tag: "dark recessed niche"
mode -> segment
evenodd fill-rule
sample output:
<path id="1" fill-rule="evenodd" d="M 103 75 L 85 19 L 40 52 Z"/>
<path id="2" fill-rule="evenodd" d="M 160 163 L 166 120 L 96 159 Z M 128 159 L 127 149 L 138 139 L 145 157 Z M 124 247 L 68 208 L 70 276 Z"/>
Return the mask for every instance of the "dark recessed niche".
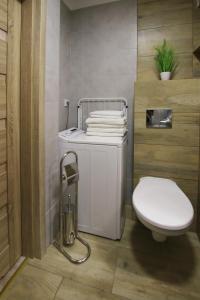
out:
<path id="1" fill-rule="evenodd" d="M 198 47 L 193 53 L 200 62 L 200 47 Z"/>

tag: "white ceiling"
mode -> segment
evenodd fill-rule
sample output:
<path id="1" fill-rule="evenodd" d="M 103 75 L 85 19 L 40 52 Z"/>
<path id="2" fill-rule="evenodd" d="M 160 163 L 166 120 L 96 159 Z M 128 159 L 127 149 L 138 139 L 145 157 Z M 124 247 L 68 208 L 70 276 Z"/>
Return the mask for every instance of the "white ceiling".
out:
<path id="1" fill-rule="evenodd" d="M 120 1 L 118 0 L 63 0 L 63 2 L 70 8 L 68 9 L 74 10 L 86 7 L 98 5 L 107 3 L 111 2 Z"/>

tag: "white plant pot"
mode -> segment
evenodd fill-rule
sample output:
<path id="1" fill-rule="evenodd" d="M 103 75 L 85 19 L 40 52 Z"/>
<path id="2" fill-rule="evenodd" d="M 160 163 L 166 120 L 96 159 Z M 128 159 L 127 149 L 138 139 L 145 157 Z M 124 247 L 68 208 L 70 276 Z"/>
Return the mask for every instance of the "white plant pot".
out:
<path id="1" fill-rule="evenodd" d="M 160 74 L 161 80 L 170 80 L 171 76 L 171 72 L 161 72 Z"/>

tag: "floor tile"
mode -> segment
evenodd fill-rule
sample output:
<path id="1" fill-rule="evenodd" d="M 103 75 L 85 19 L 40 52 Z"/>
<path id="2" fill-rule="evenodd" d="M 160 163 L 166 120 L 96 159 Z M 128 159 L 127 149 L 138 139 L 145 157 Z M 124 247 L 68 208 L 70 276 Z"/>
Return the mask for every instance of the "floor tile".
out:
<path id="1" fill-rule="evenodd" d="M 131 219 L 126 220 L 125 230 L 121 241 L 114 241 L 92 235 L 80 233 L 81 236 L 87 239 L 92 249 L 92 254 L 88 261 L 81 265 L 75 265 L 71 263 L 53 246 L 49 247 L 47 253 L 42 260 L 33 259 L 29 259 L 27 264 L 17 275 L 11 283 L 4 294 L 2 300 L 72 300 L 97 300 L 101 299 L 118 300 L 195 300 L 200 299 L 200 242 L 195 233 L 188 233 L 183 236 L 168 238 L 167 242 L 161 243 L 155 242 L 152 237 L 151 232 L 140 223 Z M 86 254 L 86 249 L 77 240 L 75 245 L 66 249 L 69 253 L 77 258 Z"/>
<path id="2" fill-rule="evenodd" d="M 113 293 L 125 296 L 129 299 L 163 299 L 163 295 L 166 295 L 166 299 L 176 299 L 172 297 L 177 294 L 177 299 L 194 299 L 198 299 L 200 292 L 200 244 L 195 235 L 191 233 L 183 236 L 170 238 L 164 243 L 158 243 L 153 240 L 151 236 L 151 232 L 138 223 L 134 224 L 132 238 L 132 248 L 127 248 L 123 247 L 119 248 L 118 253 L 117 267 L 115 277 L 113 289 Z"/>
<path id="3" fill-rule="evenodd" d="M 89 287 L 86 285 L 82 285 L 84 284 L 77 283 L 68 279 L 64 279 L 57 293 L 55 300 L 106 300 L 126 300 L 124 297 L 113 295 L 102 290 L 95 288 Z"/>
<path id="4" fill-rule="evenodd" d="M 111 246 L 114 247 L 122 247 L 131 248 L 132 246 L 132 235 L 135 222 L 135 220 L 130 219 L 126 219 L 124 231 L 122 236 L 121 240 L 112 240 L 97 236 L 89 234 L 83 233 L 81 233 L 82 236 L 90 241 L 94 241 L 98 243 L 102 243 L 105 245 Z"/>
<path id="5" fill-rule="evenodd" d="M 135 213 L 133 209 L 133 205 L 131 204 L 126 204 L 125 207 L 126 219 L 133 220 L 137 219 L 136 218 Z"/>
<path id="6" fill-rule="evenodd" d="M 113 289 L 113 294 L 120 295 L 128 299 L 133 300 L 195 300 L 199 299 L 199 296 L 194 296 L 181 293 L 175 291 L 171 291 L 171 290 L 167 288 L 163 288 L 162 284 L 151 279 L 147 277 L 147 278 L 137 275 L 133 273 L 117 269 L 116 276 Z"/>
<path id="7" fill-rule="evenodd" d="M 55 296 L 57 290 L 62 281 L 62 277 L 42 270 L 38 270 L 38 269 L 27 264 L 13 279 L 4 292 L 1 297 L 1 300 L 53 300 Z"/>
<path id="8" fill-rule="evenodd" d="M 42 261 L 35 259 L 29 260 L 29 264 L 33 265 L 37 267 L 62 276 L 90 286 L 99 288 L 110 291 L 112 290 L 112 288 L 116 266 L 117 256 L 117 249 L 112 246 L 107 246 L 102 243 L 98 243 L 94 241 L 89 241 L 92 249 L 91 257 L 84 263 L 80 265 L 75 265 L 71 263 L 56 249 L 52 246 L 48 248 L 47 254 L 43 257 Z M 75 257 L 77 257 L 84 254 L 85 249 L 84 247 L 84 252 L 80 250 L 82 246 L 78 246 L 79 242 L 77 240 L 75 247 L 73 246 L 71 249 L 71 254 L 76 255 Z"/>

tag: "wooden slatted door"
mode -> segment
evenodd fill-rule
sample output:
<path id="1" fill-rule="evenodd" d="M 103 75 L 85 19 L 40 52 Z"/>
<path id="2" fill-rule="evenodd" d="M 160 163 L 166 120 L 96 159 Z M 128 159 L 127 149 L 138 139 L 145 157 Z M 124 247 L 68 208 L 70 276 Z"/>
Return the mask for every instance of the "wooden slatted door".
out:
<path id="1" fill-rule="evenodd" d="M 21 255 L 21 235 L 20 196 L 20 172 L 19 168 L 20 164 L 19 131 L 19 107 L 20 95 L 19 67 L 20 43 L 20 7 L 21 3 L 17 0 L 0 0 L 0 278 L 5 275 L 8 270 L 12 267 Z"/>
<path id="2" fill-rule="evenodd" d="M 7 54 L 7 4 L 5 0 L 1 0 L 0 5 L 0 277 L 4 275 L 8 271 L 9 267 L 9 246 L 8 223 L 8 212 L 7 189 L 7 157 L 6 152 L 7 148 L 6 129 L 7 106 L 6 95 L 6 76 Z"/>

